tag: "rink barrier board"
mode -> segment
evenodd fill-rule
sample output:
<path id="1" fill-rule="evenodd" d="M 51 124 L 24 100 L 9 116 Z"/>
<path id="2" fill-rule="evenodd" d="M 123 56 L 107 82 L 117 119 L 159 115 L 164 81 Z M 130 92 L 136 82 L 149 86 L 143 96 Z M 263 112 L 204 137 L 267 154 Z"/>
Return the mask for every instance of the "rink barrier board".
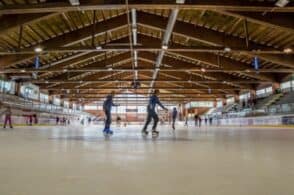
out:
<path id="1" fill-rule="evenodd" d="M 229 125 L 248 126 L 252 126 L 263 125 L 261 126 L 268 125 L 276 125 L 274 126 L 281 125 L 294 125 L 294 115 L 279 115 L 275 116 L 266 116 L 252 117 L 240 118 L 236 118 L 218 119 L 213 121 L 213 124 L 216 125 L 222 126 L 225 125 Z"/>

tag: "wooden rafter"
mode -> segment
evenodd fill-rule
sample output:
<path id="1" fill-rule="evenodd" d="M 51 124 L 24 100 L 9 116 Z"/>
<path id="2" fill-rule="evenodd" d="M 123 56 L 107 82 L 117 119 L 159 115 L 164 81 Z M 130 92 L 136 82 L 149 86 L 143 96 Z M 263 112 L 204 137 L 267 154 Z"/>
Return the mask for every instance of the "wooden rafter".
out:
<path id="1" fill-rule="evenodd" d="M 153 4 L 148 4 L 140 3 L 140 1 L 136 1 L 128 4 L 128 9 L 172 9 L 176 8 L 180 9 L 199 10 L 204 10 L 211 9 L 218 10 L 241 11 L 253 11 L 264 12 L 268 11 L 275 12 L 292 12 L 294 9 L 292 4 L 286 7 L 276 7 L 273 2 L 262 1 L 262 2 L 257 1 L 231 0 L 222 1 L 216 0 L 205 0 L 189 1 L 192 3 L 181 4 L 171 3 L 167 4 L 166 1 L 159 1 L 153 1 L 152 0 Z M 71 6 L 70 3 L 43 3 L 27 5 L 19 5 L 3 6 L 0 10 L 0 14 L 13 14 L 36 13 L 59 12 L 70 11 L 75 11 L 98 10 L 106 10 L 127 9 L 126 4 L 103 4 L 103 0 L 100 4 L 96 1 L 89 1 L 85 3 L 82 3 L 78 6 Z"/>

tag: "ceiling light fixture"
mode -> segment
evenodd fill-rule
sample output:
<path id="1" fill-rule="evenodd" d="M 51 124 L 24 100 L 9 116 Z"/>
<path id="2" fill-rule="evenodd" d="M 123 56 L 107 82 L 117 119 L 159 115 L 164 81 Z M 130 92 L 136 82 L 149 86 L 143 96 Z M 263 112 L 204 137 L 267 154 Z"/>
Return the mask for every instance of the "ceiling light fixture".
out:
<path id="1" fill-rule="evenodd" d="M 184 4 L 185 0 L 176 0 L 176 3 L 179 4 Z"/>
<path id="2" fill-rule="evenodd" d="M 226 52 L 231 52 L 231 48 L 229 47 L 225 47 L 224 50 Z"/>
<path id="3" fill-rule="evenodd" d="M 40 53 L 44 50 L 40 47 L 37 47 L 33 50 L 37 53 Z"/>
<path id="4" fill-rule="evenodd" d="M 206 72 L 206 69 L 205 68 L 201 68 L 201 70 L 202 72 Z"/>
<path id="5" fill-rule="evenodd" d="M 290 48 L 286 48 L 282 51 L 285 53 L 289 54 L 290 53 L 294 51 Z"/>
<path id="6" fill-rule="evenodd" d="M 167 50 L 168 48 L 168 46 L 166 45 L 162 45 L 162 49 Z"/>
<path id="7" fill-rule="evenodd" d="M 100 46 L 96 46 L 96 50 L 102 50 L 102 47 Z"/>
<path id="8" fill-rule="evenodd" d="M 280 7 L 284 7 L 291 1 L 287 0 L 278 0 L 275 4 L 276 6 Z"/>

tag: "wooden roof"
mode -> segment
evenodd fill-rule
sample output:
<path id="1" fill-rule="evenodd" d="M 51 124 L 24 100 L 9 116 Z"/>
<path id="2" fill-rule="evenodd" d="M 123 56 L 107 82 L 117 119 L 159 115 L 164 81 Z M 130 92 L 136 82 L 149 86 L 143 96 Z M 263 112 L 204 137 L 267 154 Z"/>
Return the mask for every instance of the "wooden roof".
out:
<path id="1" fill-rule="evenodd" d="M 95 1 L 81 0 L 79 6 L 73 6 L 68 1 L 36 0 L 0 0 L 0 62 L 1 72 L 11 78 L 25 76 L 21 81 L 29 81 L 38 85 L 43 90 L 73 101 L 82 100 L 86 102 L 97 100 L 104 96 L 112 90 L 123 91 L 127 88 L 131 90 L 131 82 L 135 79 L 140 81 L 142 87 L 135 92 L 148 95 L 151 89 L 158 88 L 162 91 L 162 98 L 170 101 L 205 100 L 212 100 L 238 94 L 243 91 L 254 90 L 258 85 L 279 82 L 285 77 L 294 72 L 294 58 L 293 54 L 294 32 L 294 5 L 290 3 L 284 7 L 275 6 L 276 1 L 232 0 L 221 1 L 213 0 L 200 1 L 186 0 L 184 4 L 176 4 L 176 0 L 142 1 Z M 252 65 L 253 57 L 258 57 L 260 64 L 258 73 Z M 36 69 L 34 63 L 37 55 L 40 59 L 40 68 Z M 39 53 L 34 52 L 36 47 L 40 47 L 43 51 Z M 134 34 L 136 34 L 137 44 L 134 44 Z M 31 77 L 32 73 L 37 73 L 37 78 Z"/>

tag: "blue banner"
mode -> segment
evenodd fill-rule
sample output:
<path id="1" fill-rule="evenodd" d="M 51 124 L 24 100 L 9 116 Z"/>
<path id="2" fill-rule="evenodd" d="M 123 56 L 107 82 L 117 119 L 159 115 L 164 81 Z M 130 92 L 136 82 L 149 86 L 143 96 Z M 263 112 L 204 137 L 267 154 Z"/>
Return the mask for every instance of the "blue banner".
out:
<path id="1" fill-rule="evenodd" d="M 254 69 L 257 70 L 259 69 L 260 61 L 259 63 L 259 58 L 256 56 L 255 55 L 253 62 Z"/>
<path id="2" fill-rule="evenodd" d="M 40 64 L 39 56 L 36 56 L 35 61 L 35 69 L 38 69 Z"/>

